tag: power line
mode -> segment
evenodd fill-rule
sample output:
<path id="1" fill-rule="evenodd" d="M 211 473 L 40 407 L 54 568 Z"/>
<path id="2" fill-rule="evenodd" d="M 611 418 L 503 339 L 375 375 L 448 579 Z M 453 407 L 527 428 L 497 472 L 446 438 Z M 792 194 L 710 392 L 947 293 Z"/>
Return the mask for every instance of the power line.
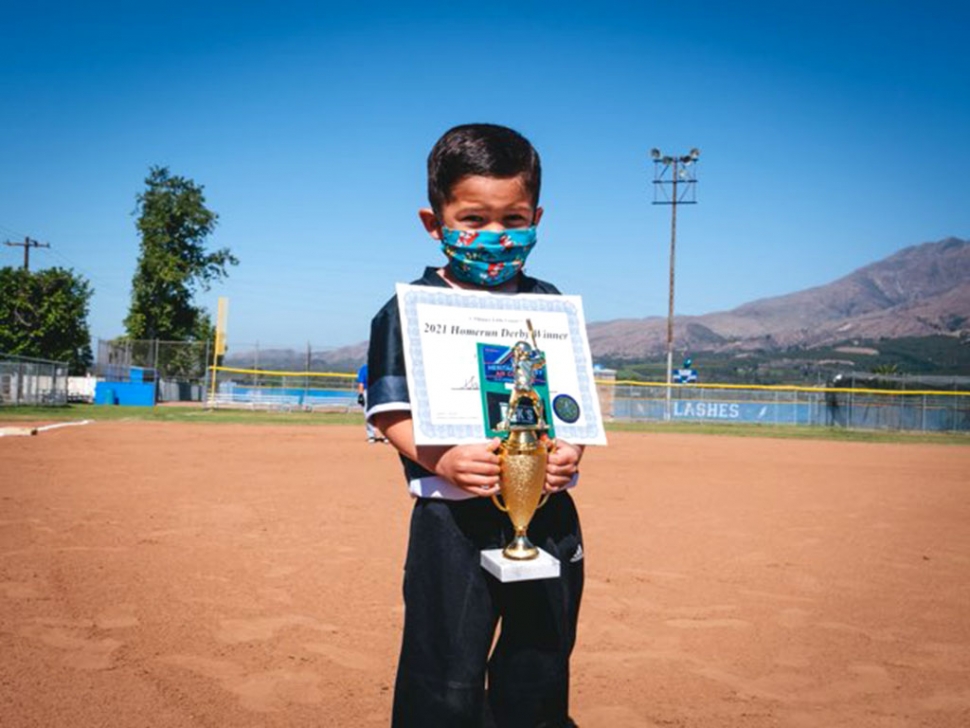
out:
<path id="1" fill-rule="evenodd" d="M 25 234 L 20 231 L 13 229 L 2 224 L 0 224 L 0 230 L 4 231 L 9 234 L 16 236 L 24 236 Z"/>
<path id="2" fill-rule="evenodd" d="M 24 251 L 24 270 L 29 271 L 29 256 L 31 248 L 50 248 L 50 243 L 42 243 L 25 236 L 22 243 L 7 241 L 3 244 L 13 247 L 23 247 Z"/>

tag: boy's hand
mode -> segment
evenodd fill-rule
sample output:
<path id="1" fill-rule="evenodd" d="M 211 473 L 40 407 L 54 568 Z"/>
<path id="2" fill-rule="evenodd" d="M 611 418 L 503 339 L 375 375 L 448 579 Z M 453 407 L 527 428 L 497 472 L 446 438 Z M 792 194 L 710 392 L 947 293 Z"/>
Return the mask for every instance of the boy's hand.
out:
<path id="1" fill-rule="evenodd" d="M 414 442 L 413 423 L 409 411 L 379 413 L 374 416 L 374 424 L 400 453 L 461 488 L 477 496 L 490 496 L 499 492 L 500 461 L 496 451 L 502 441 L 497 437 L 487 442 L 468 445 L 448 446 L 431 446 L 417 447 Z"/>
<path id="2" fill-rule="evenodd" d="M 501 441 L 498 437 L 488 442 L 478 444 L 458 445 L 448 448 L 437 461 L 435 469 L 436 473 L 463 489 L 478 496 L 490 496 L 499 492 L 500 461 L 496 451 Z"/>
<path id="3" fill-rule="evenodd" d="M 581 446 L 574 445 L 562 440 L 556 439 L 548 456 L 544 492 L 557 493 L 570 483 L 573 477 L 578 471 L 578 466 L 583 454 L 583 450 Z"/>

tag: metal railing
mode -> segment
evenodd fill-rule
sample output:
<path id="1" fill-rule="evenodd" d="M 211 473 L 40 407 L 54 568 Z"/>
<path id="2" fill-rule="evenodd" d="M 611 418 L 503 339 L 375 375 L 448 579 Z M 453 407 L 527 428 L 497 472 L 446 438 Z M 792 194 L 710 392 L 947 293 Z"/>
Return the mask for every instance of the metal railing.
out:
<path id="1" fill-rule="evenodd" d="M 0 405 L 65 405 L 68 400 L 68 363 L 36 358 L 0 353 Z"/>

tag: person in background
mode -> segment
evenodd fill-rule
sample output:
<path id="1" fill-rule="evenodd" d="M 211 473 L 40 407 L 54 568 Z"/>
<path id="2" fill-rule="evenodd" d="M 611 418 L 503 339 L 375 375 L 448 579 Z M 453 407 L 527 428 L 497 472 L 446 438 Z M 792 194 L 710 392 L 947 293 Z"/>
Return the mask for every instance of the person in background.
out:
<path id="1" fill-rule="evenodd" d="M 368 366 L 365 362 L 358 370 L 356 382 L 358 396 L 357 397 L 357 402 L 366 412 L 367 406 L 367 388 Z M 375 427 L 370 420 L 365 420 L 365 427 L 368 443 L 383 442 L 388 441 L 384 437 L 380 435 Z"/>

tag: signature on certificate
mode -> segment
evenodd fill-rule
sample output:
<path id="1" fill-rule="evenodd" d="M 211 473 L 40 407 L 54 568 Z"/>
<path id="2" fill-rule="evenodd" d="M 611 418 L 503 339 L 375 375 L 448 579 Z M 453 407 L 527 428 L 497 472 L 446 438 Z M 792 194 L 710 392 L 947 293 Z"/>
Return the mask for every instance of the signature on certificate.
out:
<path id="1" fill-rule="evenodd" d="M 479 383 L 477 375 L 472 375 L 459 385 L 451 388 L 454 391 L 476 391 L 480 389 Z"/>

